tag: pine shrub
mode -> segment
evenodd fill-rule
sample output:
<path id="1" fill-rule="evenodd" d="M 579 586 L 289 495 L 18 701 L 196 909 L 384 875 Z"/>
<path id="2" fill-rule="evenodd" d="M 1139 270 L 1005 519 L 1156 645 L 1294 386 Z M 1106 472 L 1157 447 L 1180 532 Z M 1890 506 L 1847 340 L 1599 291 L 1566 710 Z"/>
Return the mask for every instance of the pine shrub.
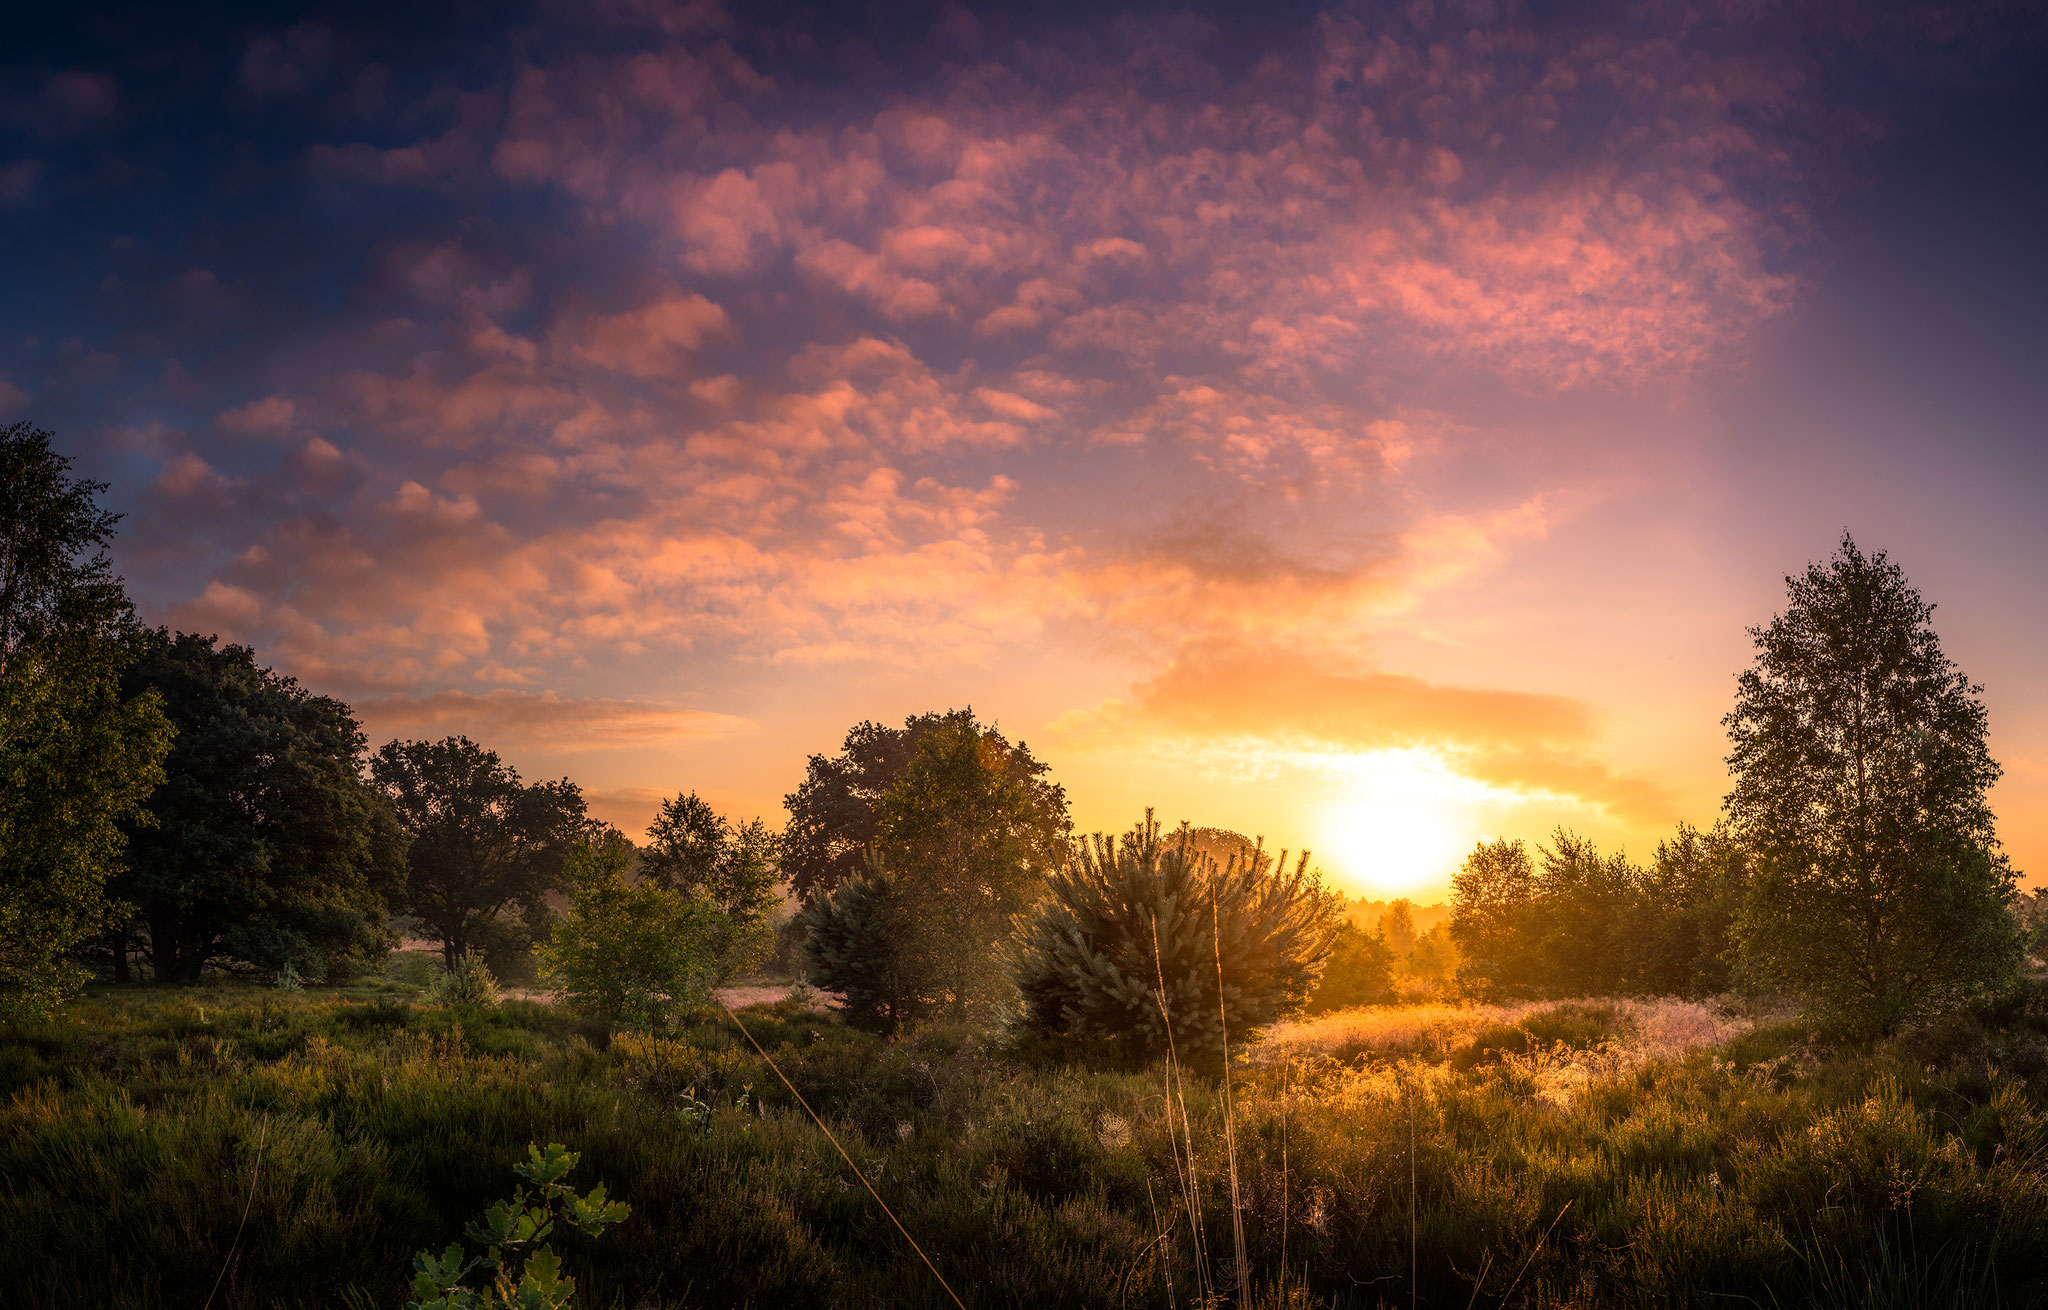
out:
<path id="1" fill-rule="evenodd" d="M 488 1007 L 496 1005 L 499 999 L 499 984 L 481 953 L 466 951 L 456 959 L 454 966 L 437 979 L 431 991 L 431 999 L 444 1004 Z"/>
<path id="2" fill-rule="evenodd" d="M 1306 852 L 1291 871 L 1256 848 L 1220 867 L 1180 834 L 1164 841 L 1149 810 L 1144 823 L 1117 840 L 1098 834 L 1073 844 L 1068 862 L 1050 880 L 1047 895 L 1024 922 L 1012 969 L 1022 999 L 1021 1023 L 1029 1032 L 1139 1060 L 1167 1053 L 1170 1043 L 1180 1059 L 1215 1065 L 1222 1056 L 1227 1018 L 1229 1043 L 1250 1043 L 1264 1026 L 1300 1008 L 1314 990 L 1336 932 L 1331 903 L 1307 868 Z"/>
<path id="3" fill-rule="evenodd" d="M 915 926 L 908 895 L 901 881 L 871 859 L 867 872 L 846 879 L 831 894 L 819 897 L 797 917 L 802 931 L 801 960 L 809 983 L 841 994 L 843 1015 L 850 1026 L 888 1034 L 929 1015 L 937 1000 L 919 985 L 911 937 Z"/>

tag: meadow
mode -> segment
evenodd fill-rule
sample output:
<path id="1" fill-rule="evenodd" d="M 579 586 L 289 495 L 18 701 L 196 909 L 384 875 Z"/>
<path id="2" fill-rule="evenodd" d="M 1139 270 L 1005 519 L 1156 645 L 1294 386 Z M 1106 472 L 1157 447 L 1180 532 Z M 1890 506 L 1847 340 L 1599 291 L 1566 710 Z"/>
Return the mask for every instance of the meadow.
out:
<path id="1" fill-rule="evenodd" d="M 1820 1047 L 1796 1021 L 1674 1001 L 1352 1010 L 1280 1027 L 1232 1068 L 1228 1111 L 1218 1082 L 1184 1070 L 1082 1068 L 987 1031 L 937 1025 L 885 1042 L 792 999 L 738 1013 L 968 1306 L 1171 1307 L 1237 1301 L 1232 1168 L 1252 1302 L 1262 1306 L 2025 1305 L 2048 1299 L 2048 993 L 2033 985 L 2007 1002 L 1870 1044 Z M 0 1033 L 0 1301 L 19 1307 L 404 1305 L 413 1253 L 443 1246 L 509 1185 L 528 1143 L 559 1141 L 584 1154 L 575 1182 L 603 1182 L 633 1213 L 601 1240 L 560 1244 L 584 1306 L 949 1306 L 947 1294 L 725 1013 L 705 1010 L 663 1037 L 612 1032 L 542 1002 L 512 1000 L 488 1009 L 430 1004 L 418 988 L 390 979 L 288 993 L 236 984 L 93 989 L 62 1016 Z"/>

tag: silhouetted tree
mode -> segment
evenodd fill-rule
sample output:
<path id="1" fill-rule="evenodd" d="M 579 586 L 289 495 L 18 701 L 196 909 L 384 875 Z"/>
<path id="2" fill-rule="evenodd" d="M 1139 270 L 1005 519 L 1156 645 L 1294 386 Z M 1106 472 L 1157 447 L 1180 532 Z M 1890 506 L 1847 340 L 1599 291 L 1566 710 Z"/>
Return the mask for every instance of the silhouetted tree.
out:
<path id="1" fill-rule="evenodd" d="M 782 837 L 782 867 L 797 897 L 808 903 L 866 867 L 867 850 L 878 834 L 878 806 L 930 734 L 949 725 L 964 725 L 981 735 L 994 732 L 976 722 L 971 709 L 910 716 L 900 729 L 865 721 L 849 729 L 838 757 L 811 756 L 803 783 L 784 800 L 791 817 Z M 1064 789 L 1044 778 L 1048 767 L 1036 760 L 1022 741 L 1013 747 L 996 735 L 1005 748 L 1005 768 L 1012 781 L 1022 786 L 1030 799 L 1041 857 L 1050 864 L 1071 829 Z"/>
<path id="2" fill-rule="evenodd" d="M 123 866 L 127 824 L 160 781 L 172 731 L 155 696 L 121 694 L 120 676 L 130 657 L 121 637 L 134 623 L 131 606 L 106 554 L 118 517 L 97 507 L 106 484 L 71 477 L 69 461 L 51 450 L 49 432 L 21 422 L 0 430 L 0 1011 L 46 1013 L 85 976 L 68 958 L 81 943 L 111 926 L 120 916 L 106 896 L 107 881 Z"/>
<path id="3" fill-rule="evenodd" d="M 1758 650 L 1727 719 L 1735 784 L 1726 804 L 1737 834 L 1751 857 L 1750 878 L 1736 933 L 1744 956 L 1764 978 L 1803 999 L 1831 1023 L 1855 1031 L 1887 1031 L 1908 1017 L 1953 1005 L 2010 980 L 2021 958 L 2021 941 L 2009 910 L 2016 880 L 1998 845 L 1987 791 L 2001 773 L 1988 751 L 1981 691 L 1944 655 L 1930 621 L 1933 610 L 1882 551 L 1867 557 L 1846 533 L 1832 559 L 1787 580 L 1789 606 L 1766 627 L 1750 630 Z"/>
<path id="4" fill-rule="evenodd" d="M 408 836 L 408 880 L 397 908 L 415 917 L 440 940 L 447 965 L 473 947 L 493 957 L 494 967 L 519 964 L 548 927 L 547 893 L 563 888 L 563 859 L 593 832 L 579 788 L 567 779 L 528 785 L 495 754 L 463 736 L 432 742 L 389 742 L 371 760 L 372 777 L 391 801 Z"/>
<path id="5" fill-rule="evenodd" d="M 136 656 L 123 681 L 130 693 L 156 692 L 177 732 L 163 784 L 148 798 L 148 820 L 131 830 L 129 868 L 114 884 L 145 925 L 153 973 L 159 981 L 193 981 L 210 963 L 320 973 L 333 964 L 382 956 L 387 897 L 397 892 L 404 877 L 403 842 L 390 807 L 360 776 L 364 738 L 349 707 L 259 665 L 249 647 L 159 629 L 137 631 L 130 640 Z"/>
<path id="6" fill-rule="evenodd" d="M 1748 877 L 1746 856 L 1726 825 L 1718 824 L 1706 834 L 1683 822 L 1674 837 L 1660 842 L 1648 876 L 1648 895 L 1658 910 L 1653 939 L 1647 944 L 1653 958 L 1647 990 L 1696 998 L 1729 990 L 1739 982 L 1730 934 Z"/>
<path id="7" fill-rule="evenodd" d="M 1377 928 L 1387 947 L 1397 957 L 1406 957 L 1414 948 L 1416 936 L 1411 903 L 1407 898 L 1396 898 L 1380 916 Z"/>
<path id="8" fill-rule="evenodd" d="M 1603 856 L 1592 841 L 1560 827 L 1533 858 L 1521 841 L 1480 844 L 1454 879 L 1449 938 L 1460 957 L 1456 967 L 1459 986 L 1474 995 L 1499 998 L 1666 994 L 1701 995 L 1722 989 L 1728 981 L 1725 947 L 1732 879 L 1742 868 L 1732 843 L 1720 832 L 1706 838 L 1682 825 L 1677 838 L 1660 845 L 1656 866 L 1645 870 L 1618 853 Z"/>

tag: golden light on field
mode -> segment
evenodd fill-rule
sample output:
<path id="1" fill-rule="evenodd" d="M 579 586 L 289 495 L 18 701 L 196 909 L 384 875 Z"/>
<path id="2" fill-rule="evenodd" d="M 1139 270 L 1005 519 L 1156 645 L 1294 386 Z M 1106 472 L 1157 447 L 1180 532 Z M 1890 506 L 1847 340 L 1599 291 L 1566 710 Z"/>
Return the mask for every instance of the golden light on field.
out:
<path id="1" fill-rule="evenodd" d="M 1477 836 L 1470 801 L 1484 787 L 1456 773 L 1441 757 L 1429 751 L 1397 750 L 1358 756 L 1346 771 L 1353 777 L 1323 815 L 1317 858 L 1342 887 L 1371 896 L 1406 895 L 1443 888 Z"/>

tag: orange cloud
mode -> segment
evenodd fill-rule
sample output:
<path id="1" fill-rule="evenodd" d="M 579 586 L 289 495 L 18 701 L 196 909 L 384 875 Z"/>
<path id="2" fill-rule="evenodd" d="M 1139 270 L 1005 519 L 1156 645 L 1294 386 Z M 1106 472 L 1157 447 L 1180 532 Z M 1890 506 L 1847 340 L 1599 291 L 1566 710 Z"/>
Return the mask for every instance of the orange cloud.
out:
<path id="1" fill-rule="evenodd" d="M 482 693 L 446 689 L 423 695 L 390 695 L 364 701 L 357 707 L 366 726 L 378 737 L 464 735 L 516 747 L 578 751 L 655 745 L 727 737 L 746 729 L 746 720 L 728 715 L 649 702 L 600 698 L 564 698 L 552 692 L 534 694 L 506 689 Z"/>
<path id="2" fill-rule="evenodd" d="M 1186 651 L 1161 673 L 1135 687 L 1129 697 L 1065 715 L 1053 726 L 1057 739 L 1072 747 L 1101 750 L 1158 741 L 1184 742 L 1199 751 L 1228 753 L 1250 743 L 1284 753 L 1335 756 L 1417 748 L 1441 752 L 1465 776 L 1506 790 L 1566 797 L 1601 808 L 1627 823 L 1663 823 L 1675 816 L 1674 800 L 1664 788 L 1648 779 L 1618 773 L 1585 755 L 1596 729 L 1588 707 L 1570 698 L 1536 693 L 1442 686 L 1409 675 L 1345 668 L 1299 652 L 1211 644 Z"/>

